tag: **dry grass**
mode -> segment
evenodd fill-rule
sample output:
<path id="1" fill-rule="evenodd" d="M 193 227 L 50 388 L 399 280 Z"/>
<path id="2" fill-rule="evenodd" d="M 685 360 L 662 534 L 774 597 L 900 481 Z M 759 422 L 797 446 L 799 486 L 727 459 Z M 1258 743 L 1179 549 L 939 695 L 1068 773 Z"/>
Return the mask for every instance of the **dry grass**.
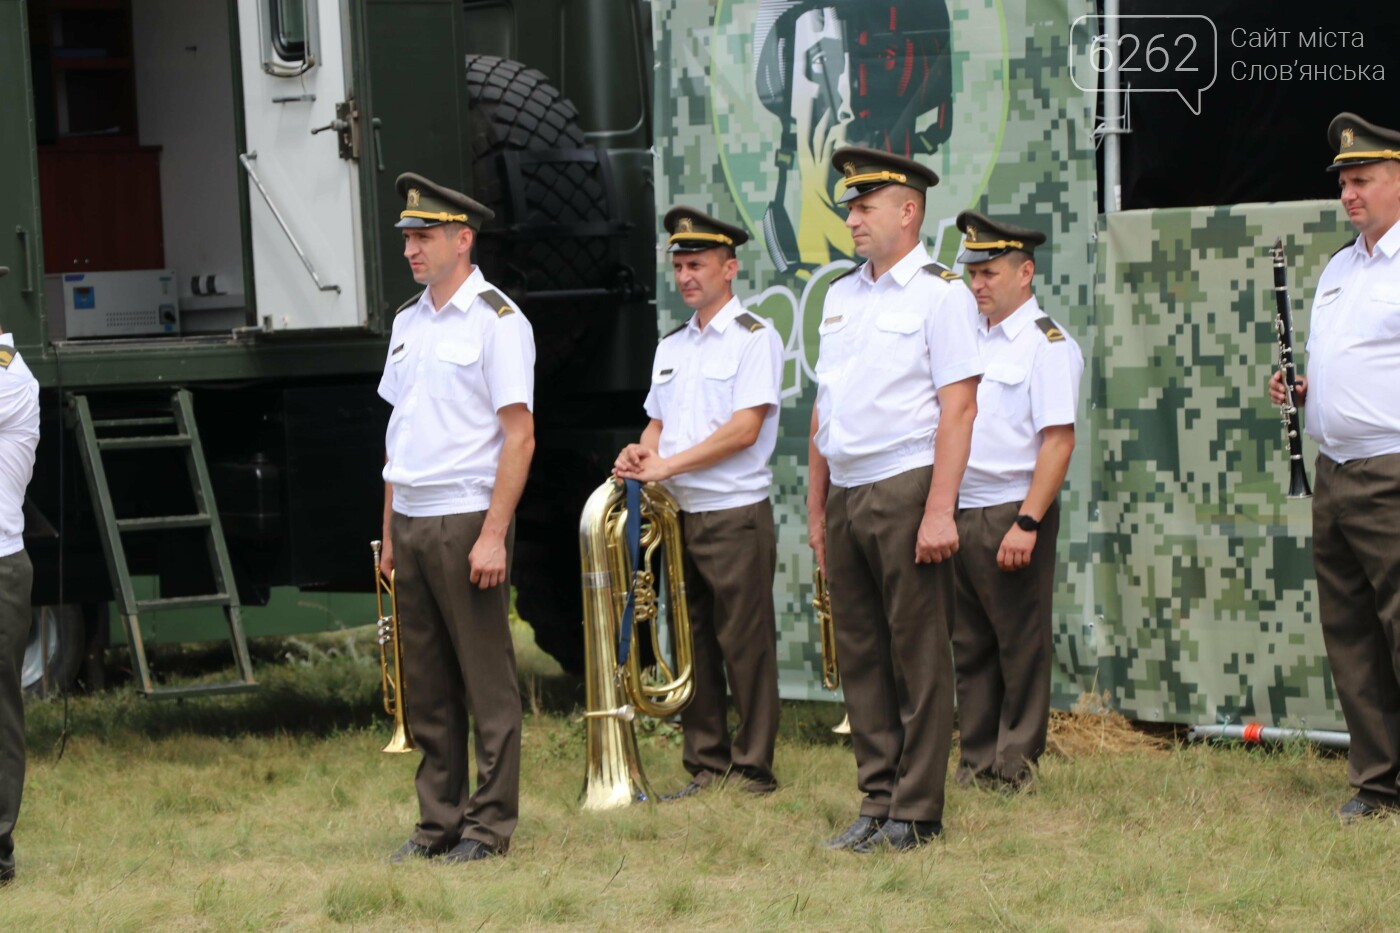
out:
<path id="1" fill-rule="evenodd" d="M 263 667 L 264 695 L 181 705 L 148 703 L 120 694 L 74 701 L 74 734 L 61 761 L 53 753 L 60 708 L 44 703 L 31 708 L 31 774 L 18 833 L 20 881 L 0 894 L 4 928 L 19 930 L 791 929 L 872 930 L 1357 930 L 1389 928 L 1400 918 L 1389 870 L 1400 850 L 1400 821 L 1340 829 L 1331 814 L 1346 795 L 1344 762 L 1296 744 L 1274 751 L 1145 743 L 1119 720 L 1088 708 L 1056 719 L 1056 752 L 1044 758 L 1035 792 L 1011 796 L 949 785 L 945 837 L 918 853 L 864 857 L 824 851 L 816 843 L 851 820 L 858 804 L 850 749 L 828 732 L 840 710 L 827 704 L 787 705 L 777 765 L 783 788 L 766 800 L 723 789 L 673 805 L 583 814 L 575 806 L 582 773 L 581 725 L 571 709 L 576 686 L 524 651 L 521 676 L 527 690 L 522 819 L 509 859 L 453 868 L 429 863 L 391 868 L 382 861 L 408 834 L 416 815 L 411 782 L 417 757 L 379 754 L 388 726 L 376 711 L 377 669 L 365 652 L 320 642 L 278 667 Z M 643 756 L 653 783 L 663 790 L 683 781 L 674 733 L 664 729 L 643 735 Z"/>

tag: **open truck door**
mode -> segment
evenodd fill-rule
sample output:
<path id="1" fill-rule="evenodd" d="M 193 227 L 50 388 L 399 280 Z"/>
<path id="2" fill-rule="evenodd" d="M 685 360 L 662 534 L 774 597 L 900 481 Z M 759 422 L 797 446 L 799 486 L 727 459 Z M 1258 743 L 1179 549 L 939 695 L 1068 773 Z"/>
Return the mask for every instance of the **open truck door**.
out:
<path id="1" fill-rule="evenodd" d="M 238 0 L 238 16 L 245 144 L 239 160 L 247 181 L 257 319 L 264 328 L 276 331 L 362 327 L 368 323 L 363 286 L 362 229 L 359 205 L 359 162 L 369 141 L 363 135 L 347 61 L 348 36 L 338 0 Z"/>
<path id="2" fill-rule="evenodd" d="M 42 330 L 42 271 L 39 235 L 38 171 L 35 152 L 34 123 L 28 59 L 28 37 L 25 0 L 0 0 L 0 74 L 18 78 L 0 82 L 0 172 L 0 254 L 0 266 L 9 269 L 0 279 L 0 327 L 15 334 L 16 344 L 23 348 L 36 342 Z"/>

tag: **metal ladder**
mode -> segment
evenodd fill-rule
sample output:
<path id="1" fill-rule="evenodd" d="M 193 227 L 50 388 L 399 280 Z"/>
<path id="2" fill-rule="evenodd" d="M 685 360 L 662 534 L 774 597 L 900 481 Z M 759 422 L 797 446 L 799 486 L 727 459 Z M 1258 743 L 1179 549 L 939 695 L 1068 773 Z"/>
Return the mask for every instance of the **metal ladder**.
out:
<path id="1" fill-rule="evenodd" d="M 239 614 L 240 607 L 229 557 L 188 390 L 181 388 L 172 393 L 168 416 L 94 419 L 87 395 L 69 393 L 68 404 L 89 489 L 99 521 L 100 538 L 112 585 L 130 646 L 141 692 L 149 697 L 176 698 L 248 691 L 257 687 Z M 154 687 L 139 622 L 140 612 L 215 606 L 224 608 L 238 679 L 224 682 L 167 688 Z M 103 459 L 103 452 L 158 449 L 182 448 L 196 506 L 193 514 L 117 519 Z M 137 599 L 121 535 L 203 528 L 216 591 L 210 594 L 164 598 Z"/>

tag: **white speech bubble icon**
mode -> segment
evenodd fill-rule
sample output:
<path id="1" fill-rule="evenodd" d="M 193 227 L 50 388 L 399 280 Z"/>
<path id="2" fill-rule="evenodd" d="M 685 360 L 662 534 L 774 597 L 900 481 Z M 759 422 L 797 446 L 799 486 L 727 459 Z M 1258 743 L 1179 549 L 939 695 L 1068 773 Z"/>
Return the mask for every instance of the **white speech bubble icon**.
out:
<path id="1" fill-rule="evenodd" d="M 1218 31 L 1210 17 L 1198 14 L 1164 15 L 1105 15 L 1085 14 L 1071 23 L 1070 50 L 1071 79 L 1077 88 L 1091 92 L 1101 90 L 1101 76 L 1111 71 L 1117 76 L 1119 93 L 1175 93 L 1195 116 L 1201 112 L 1204 91 L 1215 85 L 1218 73 Z"/>

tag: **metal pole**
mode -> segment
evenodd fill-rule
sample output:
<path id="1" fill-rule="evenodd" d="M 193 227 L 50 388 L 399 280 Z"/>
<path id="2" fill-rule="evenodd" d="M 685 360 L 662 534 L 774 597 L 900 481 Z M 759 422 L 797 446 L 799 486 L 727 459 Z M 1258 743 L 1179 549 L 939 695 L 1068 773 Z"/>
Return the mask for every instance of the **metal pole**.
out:
<path id="1" fill-rule="evenodd" d="M 1265 727 L 1257 723 L 1241 725 L 1203 725 L 1191 727 L 1189 738 L 1194 741 L 1213 739 L 1230 739 L 1241 740 L 1248 744 L 1261 744 L 1265 742 L 1280 742 L 1298 739 L 1333 748 L 1348 749 L 1350 745 L 1349 732 L 1272 727 Z"/>
<path id="2" fill-rule="evenodd" d="M 1104 17 L 1107 46 L 1112 56 L 1112 66 L 1103 73 L 1104 115 L 1103 133 L 1104 137 L 1104 213 L 1118 212 L 1121 208 L 1121 158 L 1119 137 L 1123 132 L 1123 104 L 1118 70 L 1119 38 L 1119 0 L 1104 0 Z"/>

